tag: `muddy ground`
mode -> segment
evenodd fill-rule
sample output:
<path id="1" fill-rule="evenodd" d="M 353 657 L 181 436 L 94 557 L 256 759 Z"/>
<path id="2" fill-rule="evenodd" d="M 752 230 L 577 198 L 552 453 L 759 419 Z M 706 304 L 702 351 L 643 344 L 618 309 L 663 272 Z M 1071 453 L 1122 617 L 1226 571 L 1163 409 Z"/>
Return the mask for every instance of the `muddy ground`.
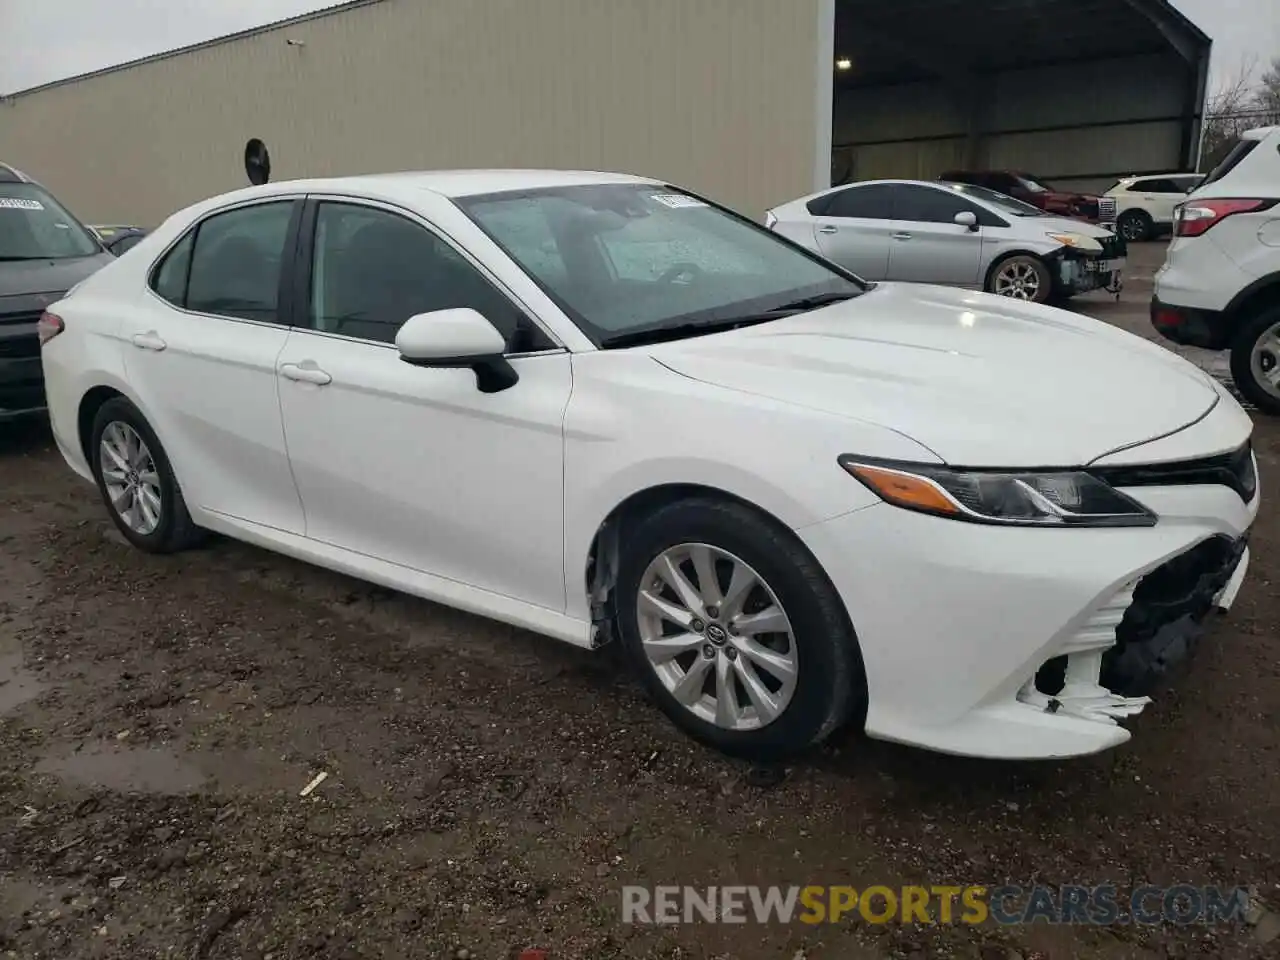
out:
<path id="1" fill-rule="evenodd" d="M 635 927 L 619 923 L 622 884 L 987 883 L 1249 884 L 1280 908 L 1280 696 L 1274 582 L 1280 579 L 1280 423 L 1258 423 L 1265 506 L 1253 534 L 1254 565 L 1232 616 L 1220 622 L 1185 677 L 1137 720 L 1132 743 L 1102 756 L 1067 763 L 1001 764 L 946 758 L 845 736 L 772 786 L 680 737 L 615 669 L 614 661 L 223 541 L 179 557 L 153 558 L 127 548 L 110 526 L 93 490 L 68 473 L 41 426 L 3 428 L 0 468 L 0 958 L 505 958 L 541 946 L 553 960 L 625 958 L 1077 958 L 1262 957 L 1277 949 L 1265 927 L 982 928 L 840 925 Z M 1158 248 L 1150 247 L 1120 305 L 1094 298 L 1085 309 L 1139 331 Z M 305 800 L 298 794 L 320 771 L 329 775 Z"/>

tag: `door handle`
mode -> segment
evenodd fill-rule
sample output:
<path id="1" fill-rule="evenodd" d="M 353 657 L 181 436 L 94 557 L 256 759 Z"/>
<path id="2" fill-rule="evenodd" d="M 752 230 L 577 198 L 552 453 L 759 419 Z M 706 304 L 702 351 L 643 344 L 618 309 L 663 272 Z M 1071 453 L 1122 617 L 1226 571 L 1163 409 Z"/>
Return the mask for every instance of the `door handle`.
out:
<path id="1" fill-rule="evenodd" d="M 838 232 L 838 227 L 831 225 L 822 225 L 817 228 L 817 232 L 823 234 L 834 234 Z"/>
<path id="2" fill-rule="evenodd" d="M 167 345 L 164 340 L 160 337 L 156 331 L 152 330 L 144 333 L 135 334 L 131 339 L 133 345 L 139 348 L 158 352 L 164 350 Z"/>
<path id="3" fill-rule="evenodd" d="M 279 373 L 290 380 L 320 385 L 326 385 L 332 381 L 332 377 L 326 372 L 322 370 L 312 361 L 304 361 L 300 364 L 286 363 L 280 364 Z"/>
<path id="4" fill-rule="evenodd" d="M 892 239 L 899 241 L 904 241 L 912 239 L 912 234 L 904 232 L 900 232 L 892 234 Z"/>

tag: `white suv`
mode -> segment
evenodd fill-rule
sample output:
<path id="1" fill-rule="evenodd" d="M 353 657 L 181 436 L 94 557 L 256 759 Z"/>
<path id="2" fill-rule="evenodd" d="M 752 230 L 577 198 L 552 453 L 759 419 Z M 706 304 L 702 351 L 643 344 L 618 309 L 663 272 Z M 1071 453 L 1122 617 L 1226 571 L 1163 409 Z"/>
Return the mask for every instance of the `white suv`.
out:
<path id="1" fill-rule="evenodd" d="M 1104 194 L 1116 201 L 1116 230 L 1129 242 L 1149 240 L 1161 233 L 1168 232 L 1172 225 L 1175 209 L 1205 178 L 1204 174 L 1188 173 L 1173 173 L 1123 178 Z"/>
<path id="2" fill-rule="evenodd" d="M 1174 234 L 1163 266 L 1156 275 L 1151 308 L 1152 324 L 1163 337 L 1177 343 L 1217 350 L 1229 349 L 1232 375 L 1240 391 L 1263 412 L 1280 415 L 1280 130 L 1280 126 L 1247 131 L 1223 161 L 1209 174 L 1204 183 L 1179 206 L 1174 219 Z"/>

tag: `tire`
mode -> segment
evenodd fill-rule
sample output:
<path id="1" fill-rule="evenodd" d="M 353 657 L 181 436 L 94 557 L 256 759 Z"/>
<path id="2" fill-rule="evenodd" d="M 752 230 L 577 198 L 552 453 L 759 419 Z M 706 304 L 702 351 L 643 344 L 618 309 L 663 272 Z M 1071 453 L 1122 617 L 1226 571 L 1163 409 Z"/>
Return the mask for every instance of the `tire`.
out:
<path id="1" fill-rule="evenodd" d="M 1232 376 L 1239 391 L 1259 410 L 1270 415 L 1280 415 L 1280 384 L 1272 385 L 1267 382 L 1266 373 L 1280 370 L 1280 304 L 1265 308 L 1241 324 L 1233 340 L 1230 350 L 1230 365 Z"/>
<path id="2" fill-rule="evenodd" d="M 987 292 L 1006 297 L 1044 304 L 1049 302 L 1055 295 L 1053 280 L 1047 266 L 1037 257 L 1027 254 L 1015 254 L 998 261 L 989 272 L 986 287 Z"/>
<path id="3" fill-rule="evenodd" d="M 105 505 L 118 530 L 134 546 L 147 552 L 160 554 L 176 552 L 194 546 L 203 539 L 203 531 L 193 523 L 168 458 L 150 425 L 133 404 L 123 397 L 116 397 L 103 404 L 95 416 L 91 434 L 91 468 Z M 128 492 L 126 506 L 118 508 L 113 490 L 119 491 L 123 485 Z M 125 449 L 139 450 L 124 466 L 118 458 Z M 104 438 L 117 459 L 104 449 Z M 132 439 L 140 440 L 142 448 L 136 448 Z"/>
<path id="4" fill-rule="evenodd" d="M 1125 212 L 1118 218 L 1116 226 L 1117 231 L 1126 242 L 1141 242 L 1151 239 L 1154 234 L 1154 224 L 1152 218 L 1143 210 L 1130 210 Z"/>
<path id="5" fill-rule="evenodd" d="M 775 762 L 805 751 L 849 721 L 865 719 L 867 693 L 860 649 L 840 598 L 818 563 L 790 532 L 745 505 L 709 498 L 693 498 L 666 505 L 629 526 L 619 567 L 615 609 L 616 627 L 628 660 L 663 713 L 693 738 L 731 756 Z M 668 603 L 679 595 L 653 572 L 665 557 L 677 557 L 688 546 L 718 560 L 717 597 L 733 587 L 732 568 L 757 576 L 759 582 L 735 603 L 730 597 L 725 610 L 701 610 L 705 622 L 688 624 L 684 631 L 667 618 L 640 613 L 641 590 Z M 690 648 L 658 666 L 651 660 L 644 638 L 659 639 L 667 631 L 693 639 L 679 643 Z M 746 630 L 750 616 L 772 608 L 775 602 L 783 610 L 782 631 L 766 633 Z M 773 719 L 756 707 L 742 678 L 749 673 L 778 709 Z M 760 651 L 775 663 L 789 658 L 794 667 L 790 679 L 761 665 Z M 716 722 L 721 701 L 739 704 L 739 723 Z M 682 562 L 686 586 L 696 591 L 701 587 L 691 558 Z M 689 685 L 688 706 L 674 695 L 681 679 L 702 677 Z M 731 698 L 721 695 L 720 676 L 730 678 Z M 741 617 L 734 618 L 730 610 L 741 608 Z"/>

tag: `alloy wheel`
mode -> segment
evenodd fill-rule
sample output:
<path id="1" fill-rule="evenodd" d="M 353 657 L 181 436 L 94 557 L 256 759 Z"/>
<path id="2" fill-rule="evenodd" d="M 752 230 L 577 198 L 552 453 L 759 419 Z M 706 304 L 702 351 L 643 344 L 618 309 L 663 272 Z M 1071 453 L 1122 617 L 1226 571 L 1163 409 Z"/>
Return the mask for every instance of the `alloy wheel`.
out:
<path id="1" fill-rule="evenodd" d="M 998 295 L 1025 300 L 1035 300 L 1040 291 L 1041 282 L 1039 273 L 1033 264 L 1022 260 L 1013 260 L 1003 265 L 996 274 L 994 284 L 994 292 Z"/>
<path id="2" fill-rule="evenodd" d="M 121 520 L 129 529 L 142 536 L 147 536 L 156 530 L 162 519 L 161 483 L 154 459 L 144 440 L 132 426 L 120 421 L 111 421 L 103 431 L 100 444 L 100 470 L 111 505 Z"/>
<path id="3" fill-rule="evenodd" d="M 1256 340 L 1251 351 L 1250 360 L 1250 370 L 1253 378 L 1260 388 L 1280 401 L 1280 323 L 1276 323 L 1264 331 Z"/>
<path id="4" fill-rule="evenodd" d="M 646 568 L 636 600 L 636 613 L 643 653 L 661 683 L 691 714 L 722 729 L 737 731 L 760 729 L 778 718 L 787 708 L 795 692 L 799 664 L 795 638 L 789 618 L 772 589 L 756 571 L 736 555 L 704 543 L 685 543 L 665 549 Z"/>

